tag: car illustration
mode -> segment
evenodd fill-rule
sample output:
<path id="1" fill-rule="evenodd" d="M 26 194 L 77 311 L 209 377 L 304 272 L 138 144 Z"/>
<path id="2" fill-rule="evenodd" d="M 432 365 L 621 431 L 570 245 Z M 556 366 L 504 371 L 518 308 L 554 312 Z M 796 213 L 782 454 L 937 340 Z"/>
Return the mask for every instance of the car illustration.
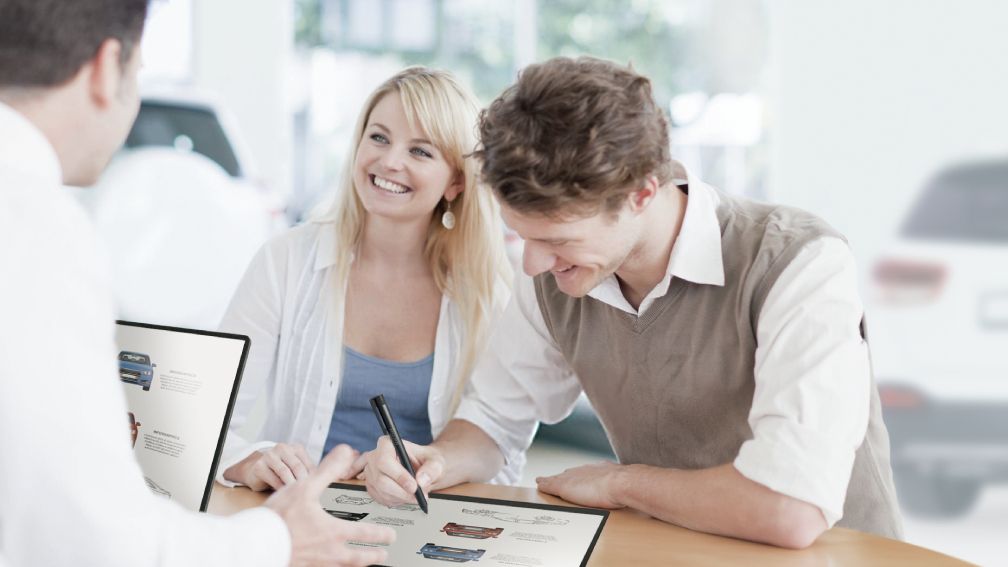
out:
<path id="1" fill-rule="evenodd" d="M 509 512 L 487 509 L 473 509 L 463 508 L 462 512 L 466 514 L 495 519 L 497 521 L 513 523 L 537 525 L 566 525 L 569 520 L 546 515 L 539 515 L 534 517 L 520 516 Z"/>
<path id="2" fill-rule="evenodd" d="M 131 444 L 131 448 L 135 448 L 136 441 L 138 437 L 140 427 L 142 426 L 141 422 L 137 420 L 133 412 L 128 412 L 128 417 L 130 425 Z"/>
<path id="3" fill-rule="evenodd" d="M 368 516 L 368 513 L 357 513 L 331 509 L 324 509 L 327 513 L 337 518 L 348 521 L 359 521 Z"/>
<path id="4" fill-rule="evenodd" d="M 920 516 L 953 517 L 966 513 L 976 502 L 984 486 L 1008 480 L 1008 359 L 1004 354 L 1008 329 L 1008 246 L 1008 159 L 996 158 L 953 164 L 938 172 L 924 187 L 894 238 L 884 248 L 873 269 L 867 316 L 867 331 L 884 417 L 890 436 L 895 485 L 903 509 Z"/>
<path id="5" fill-rule="evenodd" d="M 490 528 L 467 525 L 459 524 L 453 522 L 449 522 L 440 530 L 450 536 L 478 539 L 496 538 L 503 532 L 503 528 Z"/>
<path id="6" fill-rule="evenodd" d="M 369 497 L 363 496 L 339 495 L 333 501 L 333 503 L 340 504 L 346 504 L 358 506 L 363 505 L 367 505 L 373 503 L 373 499 Z"/>
<path id="7" fill-rule="evenodd" d="M 171 500 L 172 496 L 170 492 L 166 490 L 148 477 L 144 476 L 144 480 L 149 489 L 155 494 L 165 498 Z"/>
<path id="8" fill-rule="evenodd" d="M 127 383 L 141 386 L 144 391 L 149 391 L 153 380 L 153 370 L 156 365 L 151 362 L 149 355 L 130 351 L 121 351 L 118 356 L 119 366 L 119 373 L 121 381 Z"/>
<path id="9" fill-rule="evenodd" d="M 460 562 L 477 561 L 485 554 L 485 549 L 478 549 L 474 550 L 447 546 L 437 545 L 433 543 L 427 543 L 417 552 L 425 558 L 453 562 Z"/>

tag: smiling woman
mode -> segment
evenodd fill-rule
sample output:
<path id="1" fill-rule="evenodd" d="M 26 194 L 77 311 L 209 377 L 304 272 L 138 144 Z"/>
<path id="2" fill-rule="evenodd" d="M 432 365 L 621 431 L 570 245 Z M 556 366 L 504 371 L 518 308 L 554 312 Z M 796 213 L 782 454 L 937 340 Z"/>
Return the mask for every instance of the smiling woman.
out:
<path id="1" fill-rule="evenodd" d="M 510 268 L 504 253 L 503 230 L 491 192 L 477 185 L 477 166 L 468 155 L 474 149 L 477 106 L 470 93 L 446 72 L 417 67 L 401 70 L 371 94 L 360 113 L 335 204 L 324 215 L 267 243 L 250 267 L 222 323 L 222 328 L 251 336 L 252 347 L 222 464 L 223 480 L 260 489 L 275 488 L 302 477 L 336 444 L 346 443 L 360 451 L 371 450 L 381 434 L 367 400 L 382 393 L 394 408 L 401 435 L 410 442 L 428 443 L 439 434 L 454 412 L 494 319 L 501 313 L 509 295 Z M 257 440 L 244 440 L 236 434 L 259 394 L 266 395 L 267 418 Z M 517 464 L 502 473 L 502 480 L 517 480 Z"/>
<path id="2" fill-rule="evenodd" d="M 443 198 L 447 206 L 458 197 L 463 187 L 463 179 L 447 161 L 416 123 L 409 120 L 400 97 L 387 93 L 375 105 L 370 115 L 364 136 L 359 142 L 354 170 L 355 189 L 365 209 L 373 214 L 403 220 L 415 219 L 425 227 L 430 221 L 430 214 Z"/>

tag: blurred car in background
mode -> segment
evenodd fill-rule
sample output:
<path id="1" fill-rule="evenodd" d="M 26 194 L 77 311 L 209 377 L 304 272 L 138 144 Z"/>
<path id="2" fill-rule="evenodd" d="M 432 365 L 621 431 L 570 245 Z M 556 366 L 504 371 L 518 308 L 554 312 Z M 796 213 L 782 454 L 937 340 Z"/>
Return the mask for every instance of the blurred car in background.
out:
<path id="1" fill-rule="evenodd" d="M 212 95 L 187 88 L 166 87 L 144 92 L 136 121 L 124 145 L 95 186 L 75 193 L 91 215 L 108 252 L 119 318 L 146 322 L 197 328 L 215 328 L 239 280 L 255 252 L 267 238 L 285 226 L 280 198 L 256 181 L 254 166 L 229 114 Z"/>
<path id="2" fill-rule="evenodd" d="M 897 238 L 873 268 L 873 286 L 867 318 L 869 338 L 885 419 L 890 433 L 895 480 L 902 507 L 915 514 L 931 516 L 954 516 L 970 510 L 985 483 L 1008 480 L 1008 321 L 1008 159 L 961 164 L 942 171 L 929 182 L 909 212 Z"/>

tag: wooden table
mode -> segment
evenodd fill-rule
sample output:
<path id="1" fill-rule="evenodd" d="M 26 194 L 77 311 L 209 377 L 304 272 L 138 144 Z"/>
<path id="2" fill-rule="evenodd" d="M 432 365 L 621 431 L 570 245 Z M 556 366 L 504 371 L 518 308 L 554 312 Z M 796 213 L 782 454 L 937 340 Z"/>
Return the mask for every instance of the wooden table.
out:
<path id="1" fill-rule="evenodd" d="M 912 565 L 916 567 L 962 565 L 970 564 L 943 554 L 902 542 L 843 528 L 834 528 L 825 533 L 809 548 L 797 551 L 701 533 L 665 523 L 629 510 L 612 511 L 591 556 L 589 567 L 631 566 L 640 567 L 679 565 L 774 566 L 825 566 Z M 569 504 L 557 498 L 527 487 L 513 487 L 479 484 L 465 484 L 441 492 L 452 494 L 549 504 Z M 227 488 L 217 484 L 214 488 L 208 507 L 211 514 L 228 515 L 260 504 L 267 496 L 242 487 Z"/>

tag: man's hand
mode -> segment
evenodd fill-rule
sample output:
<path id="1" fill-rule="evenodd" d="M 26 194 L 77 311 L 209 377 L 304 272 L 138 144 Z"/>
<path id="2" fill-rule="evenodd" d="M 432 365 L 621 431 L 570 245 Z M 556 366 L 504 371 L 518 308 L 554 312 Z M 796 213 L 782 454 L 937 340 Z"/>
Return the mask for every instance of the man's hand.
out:
<path id="1" fill-rule="evenodd" d="M 226 469 L 223 475 L 225 479 L 242 484 L 255 491 L 260 491 L 270 488 L 277 491 L 284 486 L 306 478 L 316 468 L 303 447 L 297 444 L 290 445 L 279 443 L 270 448 L 254 452 L 243 460 Z"/>
<path id="2" fill-rule="evenodd" d="M 369 494 L 378 502 L 387 506 L 416 502 L 415 493 L 418 484 L 426 495 L 430 490 L 445 487 L 440 484 L 445 470 L 445 458 L 435 446 L 422 446 L 403 441 L 417 475 L 415 480 L 401 464 L 393 445 L 386 435 L 379 439 L 376 449 L 361 455 L 357 465 L 363 464 L 362 474 Z"/>
<path id="3" fill-rule="evenodd" d="M 625 507 L 614 498 L 616 482 L 619 474 L 623 471 L 623 466 L 610 462 L 601 462 L 568 469 L 558 475 L 536 478 L 539 490 L 551 494 L 578 505 L 601 508 L 613 509 Z"/>
<path id="4" fill-rule="evenodd" d="M 319 502 L 322 492 L 330 483 L 347 478 L 355 456 L 355 451 L 345 444 L 335 448 L 325 457 L 316 470 L 304 479 L 286 486 L 276 492 L 266 501 L 265 506 L 277 512 L 286 523 L 291 537 L 292 550 L 290 561 L 291 566 L 313 565 L 362 566 L 384 563 L 388 553 L 383 549 L 347 546 L 347 542 L 357 542 L 365 544 L 391 544 L 395 539 L 395 532 L 390 528 L 372 524 L 344 521 L 332 517 L 324 511 Z"/>

